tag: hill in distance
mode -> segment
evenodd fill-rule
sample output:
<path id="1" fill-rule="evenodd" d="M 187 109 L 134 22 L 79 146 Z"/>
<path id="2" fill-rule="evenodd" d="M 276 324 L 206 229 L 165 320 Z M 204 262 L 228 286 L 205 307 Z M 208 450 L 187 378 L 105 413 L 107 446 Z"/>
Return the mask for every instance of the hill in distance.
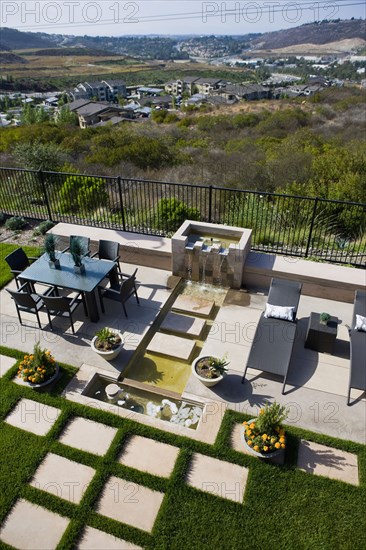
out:
<path id="1" fill-rule="evenodd" d="M 0 30 L 0 50 L 4 51 L 11 50 L 15 50 L 31 48 L 45 48 L 55 46 L 51 39 L 40 38 L 36 33 L 24 32 L 9 28 L 3 26 Z"/>

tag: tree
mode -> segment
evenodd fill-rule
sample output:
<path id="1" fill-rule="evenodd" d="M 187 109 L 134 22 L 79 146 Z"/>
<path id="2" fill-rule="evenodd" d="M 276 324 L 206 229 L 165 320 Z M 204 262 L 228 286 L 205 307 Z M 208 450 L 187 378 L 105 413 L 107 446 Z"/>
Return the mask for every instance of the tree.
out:
<path id="1" fill-rule="evenodd" d="M 63 163 L 63 156 L 57 145 L 51 142 L 49 143 L 42 143 L 39 141 L 27 142 L 17 144 L 14 149 L 14 154 L 19 164 L 27 168 L 35 170 L 56 171 L 60 169 Z"/>
<path id="2" fill-rule="evenodd" d="M 56 124 L 61 125 L 78 125 L 78 117 L 75 112 L 70 111 L 69 107 L 67 105 L 63 105 L 58 111 L 55 116 L 55 118 Z"/>

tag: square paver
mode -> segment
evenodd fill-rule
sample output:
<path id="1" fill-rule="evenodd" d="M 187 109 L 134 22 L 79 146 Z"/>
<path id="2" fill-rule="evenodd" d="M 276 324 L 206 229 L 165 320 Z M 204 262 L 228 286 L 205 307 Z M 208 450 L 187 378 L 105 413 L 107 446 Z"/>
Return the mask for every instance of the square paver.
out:
<path id="1" fill-rule="evenodd" d="M 236 423 L 233 428 L 231 435 L 231 446 L 235 451 L 250 455 L 251 456 L 255 456 L 249 452 L 243 443 L 243 425 L 240 423 Z M 262 460 L 270 462 L 276 464 L 284 464 L 285 458 L 285 452 L 284 450 L 272 458 L 264 458 L 260 460 Z"/>
<path id="2" fill-rule="evenodd" d="M 171 357 L 188 361 L 196 345 L 195 341 L 168 334 L 157 332 L 153 337 L 146 349 L 149 352 L 162 354 Z"/>
<path id="3" fill-rule="evenodd" d="M 98 513 L 111 518 L 117 521 L 125 523 L 151 533 L 157 515 L 164 497 L 163 493 L 155 491 L 135 483 L 113 476 L 111 476 L 104 487 L 102 494 L 96 509 Z"/>
<path id="4" fill-rule="evenodd" d="M 1 529 L 0 540 L 9 545 L 20 550 L 52 550 L 56 548 L 66 529 L 70 520 L 46 509 L 22 499 L 20 499 L 15 504 L 5 521 Z"/>
<path id="5" fill-rule="evenodd" d="M 197 453 L 194 453 L 187 479 L 187 483 L 191 486 L 208 493 L 237 502 L 242 503 L 249 470 L 246 468 Z"/>
<path id="6" fill-rule="evenodd" d="M 323 476 L 338 480 L 355 485 L 359 485 L 358 470 L 358 464 L 357 455 L 341 450 L 305 440 L 301 440 L 299 447 L 297 466 L 305 472 Z"/>
<path id="7" fill-rule="evenodd" d="M 142 550 L 141 547 L 94 528 L 87 526 L 84 531 L 82 538 L 77 546 L 77 550 Z"/>
<path id="8" fill-rule="evenodd" d="M 76 503 L 80 502 L 84 493 L 92 479 L 95 473 L 94 469 L 90 467 L 76 462 L 55 454 L 49 453 L 40 465 L 30 483 L 30 485 L 38 489 L 45 491 L 63 499 Z"/>
<path id="9" fill-rule="evenodd" d="M 80 417 L 76 417 L 66 427 L 59 439 L 60 442 L 66 445 L 91 453 L 101 456 L 105 454 L 110 446 L 112 441 L 117 433 L 117 429 L 109 426 Z"/>
<path id="10" fill-rule="evenodd" d="M 127 466 L 155 475 L 163 477 L 169 477 L 173 470 L 175 462 L 179 453 L 179 448 L 151 439 L 143 437 L 134 434 L 128 441 L 118 461 Z"/>
<path id="11" fill-rule="evenodd" d="M 169 312 L 166 316 L 161 326 L 161 329 L 179 334 L 183 334 L 191 337 L 198 338 L 202 332 L 206 322 L 205 320 L 190 316 L 172 312 Z"/>
<path id="12" fill-rule="evenodd" d="M 40 436 L 46 435 L 53 426 L 61 412 L 60 409 L 37 402 L 26 398 L 21 398 L 14 408 L 5 419 L 5 422 L 13 426 L 33 433 Z"/>
<path id="13" fill-rule="evenodd" d="M 214 300 L 207 300 L 196 297 L 185 295 L 179 295 L 173 304 L 172 309 L 179 311 L 201 316 L 206 317 L 210 315 L 215 304 Z"/>
<path id="14" fill-rule="evenodd" d="M 0 377 L 2 376 L 9 370 L 14 366 L 17 360 L 11 357 L 6 356 L 0 354 Z"/>

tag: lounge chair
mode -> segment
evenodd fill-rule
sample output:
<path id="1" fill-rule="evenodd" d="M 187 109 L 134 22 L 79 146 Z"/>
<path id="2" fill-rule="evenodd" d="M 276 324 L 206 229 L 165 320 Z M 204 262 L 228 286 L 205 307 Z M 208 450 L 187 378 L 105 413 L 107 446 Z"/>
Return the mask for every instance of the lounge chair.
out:
<path id="1" fill-rule="evenodd" d="M 272 279 L 267 301 L 266 311 L 262 313 L 261 317 L 257 326 L 253 342 L 243 376 L 243 384 L 244 382 L 247 369 L 250 368 L 277 375 L 284 376 L 282 393 L 284 393 L 288 370 L 291 358 L 297 328 L 296 317 L 302 286 L 302 284 L 297 282 L 278 279 Z M 269 316 L 266 314 L 275 315 L 286 316 L 287 319 Z M 279 306 L 288 310 L 274 308 L 269 306 Z"/>
<path id="2" fill-rule="evenodd" d="M 352 323 L 350 331 L 350 373 L 347 405 L 350 405 L 350 400 L 351 388 L 362 390 L 366 391 L 366 331 L 356 329 L 356 315 L 358 315 L 366 318 L 366 291 L 356 290 L 354 304 L 352 319 Z"/>

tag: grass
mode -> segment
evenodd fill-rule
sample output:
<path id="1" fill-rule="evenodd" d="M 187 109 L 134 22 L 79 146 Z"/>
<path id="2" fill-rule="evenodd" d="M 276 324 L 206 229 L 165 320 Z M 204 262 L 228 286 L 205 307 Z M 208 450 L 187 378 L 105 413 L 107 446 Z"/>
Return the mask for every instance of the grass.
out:
<path id="1" fill-rule="evenodd" d="M 275 466 L 231 449 L 230 438 L 234 424 L 250 417 L 233 411 L 227 411 L 214 445 L 209 445 L 155 429 L 107 412 L 65 400 L 60 394 L 77 370 L 73 367 L 61 364 L 62 376 L 56 387 L 44 392 L 15 384 L 12 380 L 18 370 L 16 365 L 0 379 L 0 503 L 0 524 L 5 519 L 17 499 L 23 498 L 71 519 L 57 550 L 71 550 L 76 546 L 84 527 L 88 525 L 150 549 L 255 549 L 274 545 L 278 548 L 317 549 L 349 549 L 366 547 L 366 536 L 364 512 L 366 501 L 366 446 L 289 427 L 285 466 Z M 95 510 L 97 501 L 105 483 L 111 474 L 162 492 L 165 496 L 151 535 L 128 525 L 98 515 Z M 186 482 L 187 471 L 194 451 L 249 468 L 249 474 L 243 505 L 190 488 Z M 49 451 L 94 468 L 96 473 L 79 506 L 30 486 L 28 483 L 39 465 Z M 296 467 L 298 445 L 301 438 L 310 440 L 358 454 L 360 486 L 356 487 L 330 479 L 304 473 Z M 126 441 L 133 433 L 177 446 L 181 450 L 170 479 L 159 478 L 119 464 L 117 459 Z M 105 456 L 99 457 L 61 444 L 58 439 L 68 422 L 77 415 L 117 428 L 117 434 Z M 62 412 L 48 434 L 42 438 L 9 425 L 3 421 L 21 398 L 26 398 L 59 408 Z M 18 362 L 23 356 L 22 352 L 0 346 L 0 354 L 12 357 Z M 1 281 L 6 280 L 3 262 L 0 266 Z M 11 548 L 0 541 L 0 549 Z M 2 245 L 0 249 L 2 259 L 5 251 Z"/>
<path id="2" fill-rule="evenodd" d="M 10 282 L 13 276 L 8 265 L 5 261 L 5 257 L 13 251 L 20 247 L 16 244 L 0 243 L 0 288 L 2 288 L 9 282 Z M 32 257 L 38 257 L 41 253 L 40 249 L 36 247 L 22 246 L 23 250 L 25 251 L 26 255 Z"/>

